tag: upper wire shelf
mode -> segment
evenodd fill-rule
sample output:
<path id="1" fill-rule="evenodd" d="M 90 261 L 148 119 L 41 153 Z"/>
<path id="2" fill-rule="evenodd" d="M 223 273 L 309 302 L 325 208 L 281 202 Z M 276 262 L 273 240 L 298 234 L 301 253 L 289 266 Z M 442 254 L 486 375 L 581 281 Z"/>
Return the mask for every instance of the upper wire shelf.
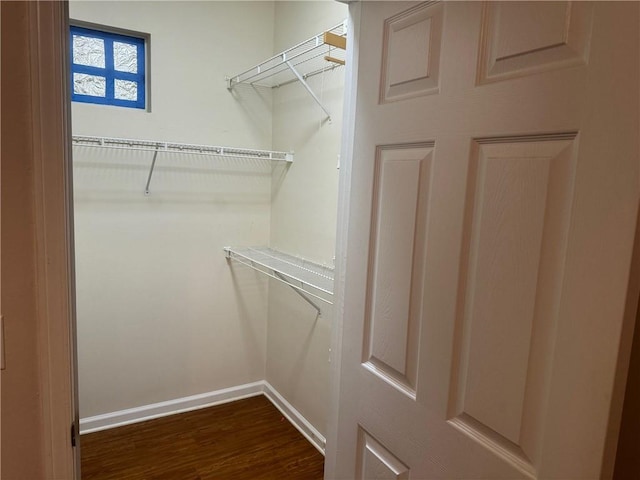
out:
<path id="1" fill-rule="evenodd" d="M 278 87 L 299 80 L 297 76 L 292 72 L 288 63 L 300 72 L 300 76 L 304 79 L 345 64 L 345 54 L 347 27 L 346 21 L 338 25 L 290 48 L 241 73 L 228 77 L 228 88 L 232 89 L 235 85 L 244 84 L 267 87 Z"/>
<path id="2" fill-rule="evenodd" d="M 293 154 L 287 152 L 205 145 L 191 144 L 119 138 L 73 135 L 71 143 L 75 146 L 81 146 L 122 150 L 148 151 L 153 152 L 153 156 L 144 192 L 148 196 L 158 154 L 165 153 L 200 155 L 211 157 L 257 160 L 272 162 L 272 161 L 293 162 Z"/>

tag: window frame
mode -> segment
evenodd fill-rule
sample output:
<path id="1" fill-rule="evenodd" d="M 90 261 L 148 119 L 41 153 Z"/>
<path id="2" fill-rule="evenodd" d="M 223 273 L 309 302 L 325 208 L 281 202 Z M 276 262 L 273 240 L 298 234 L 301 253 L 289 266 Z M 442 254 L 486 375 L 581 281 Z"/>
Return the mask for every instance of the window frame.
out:
<path id="1" fill-rule="evenodd" d="M 148 52 L 147 50 L 148 36 L 133 32 L 115 31 L 111 28 L 97 25 L 87 25 L 71 23 L 69 30 L 70 74 L 71 100 L 77 102 L 131 108 L 145 110 L 147 106 L 148 92 L 147 65 Z M 73 35 L 79 35 L 102 39 L 105 47 L 105 68 L 74 64 L 73 59 Z M 136 45 L 137 53 L 137 73 L 124 72 L 115 70 L 113 55 L 113 42 L 119 42 Z M 74 92 L 73 75 L 76 73 L 100 76 L 106 78 L 105 93 L 104 97 L 80 94 Z M 138 87 L 137 91 L 138 96 L 136 101 L 116 99 L 114 92 L 115 79 L 137 82 Z"/>

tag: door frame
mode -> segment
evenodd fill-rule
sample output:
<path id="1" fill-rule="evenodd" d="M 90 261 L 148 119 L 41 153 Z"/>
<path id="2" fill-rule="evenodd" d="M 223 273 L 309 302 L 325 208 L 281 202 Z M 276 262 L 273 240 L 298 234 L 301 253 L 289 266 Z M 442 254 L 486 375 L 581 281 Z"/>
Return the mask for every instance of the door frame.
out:
<path id="1" fill-rule="evenodd" d="M 351 180 L 353 175 L 352 162 L 355 144 L 354 135 L 356 116 L 359 51 L 359 40 L 361 2 L 348 2 L 349 11 L 347 29 L 351 38 L 347 41 L 342 132 L 341 158 L 339 176 L 335 258 L 333 322 L 331 334 L 330 361 L 331 365 L 330 373 L 328 421 L 326 436 L 324 478 L 329 479 L 335 478 L 338 430 L 340 415 L 340 400 L 342 360 L 342 341 L 344 325 L 344 307 L 345 293 L 347 286 L 344 272 L 346 271 L 348 256 L 348 228 L 350 221 L 350 200 Z"/>
<path id="2" fill-rule="evenodd" d="M 35 219 L 37 260 L 36 283 L 38 290 L 38 339 L 41 356 L 39 367 L 43 420 L 45 471 L 46 478 L 79 478 L 79 449 L 70 447 L 70 425 L 78 423 L 76 338 L 71 138 L 68 60 L 68 2 L 64 0 L 59 2 L 31 2 L 29 11 L 31 27 L 30 55 L 32 70 L 32 98 L 35 189 Z M 344 300 L 349 281 L 345 277 L 349 248 L 349 229 L 351 200 L 349 192 L 352 178 L 356 173 L 351 170 L 355 139 L 353 134 L 356 119 L 360 18 L 360 2 L 349 2 L 349 30 L 351 38 L 348 44 L 339 189 L 336 249 L 336 277 L 334 293 L 334 326 L 332 330 L 329 416 L 325 468 L 325 479 L 333 478 L 335 470 L 335 448 L 340 417 L 341 356 L 343 330 L 349 326 L 344 317 Z M 640 269 L 634 268 L 630 273 L 627 304 L 633 311 L 626 314 L 618 361 L 619 381 L 616 385 L 611 407 L 610 436 L 607 450 L 612 457 L 603 461 L 603 478 L 611 478 L 615 455 L 631 347 L 627 334 L 632 331 L 640 283 Z"/>
<path id="3" fill-rule="evenodd" d="M 614 474 L 620 475 L 624 473 L 624 463 L 618 462 L 617 454 L 620 447 L 619 441 L 629 442 L 628 438 L 620 438 L 623 421 L 625 422 L 625 411 L 633 409 L 625 401 L 627 394 L 627 384 L 630 380 L 629 373 L 635 367 L 631 364 L 632 354 L 636 359 L 640 353 L 636 329 L 640 328 L 640 209 L 638 209 L 635 236 L 622 326 L 620 340 L 619 357 L 615 377 L 609 416 L 609 424 L 601 473 L 601 478 L 605 479 L 614 478 Z M 626 432 L 637 432 L 639 427 L 637 424 L 629 424 Z M 632 416 L 626 420 L 633 422 Z M 630 447 L 624 443 L 623 447 Z"/>
<path id="4" fill-rule="evenodd" d="M 37 317 L 36 322 L 39 357 L 39 382 L 41 402 L 44 473 L 45 478 L 79 478 L 79 449 L 72 447 L 72 428 L 78 425 L 77 378 L 75 319 L 75 297 L 71 141 L 68 54 L 68 4 L 66 0 L 58 2 L 29 2 L 28 13 L 30 29 L 29 56 L 31 75 L 31 131 L 33 154 L 33 188 L 36 266 L 35 276 Z"/>

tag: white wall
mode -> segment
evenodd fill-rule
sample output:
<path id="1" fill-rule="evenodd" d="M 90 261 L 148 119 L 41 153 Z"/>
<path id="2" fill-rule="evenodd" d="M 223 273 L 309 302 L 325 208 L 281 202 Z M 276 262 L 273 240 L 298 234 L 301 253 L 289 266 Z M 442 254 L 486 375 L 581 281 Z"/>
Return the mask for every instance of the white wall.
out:
<path id="1" fill-rule="evenodd" d="M 270 231 L 271 167 L 235 161 L 221 162 L 194 156 L 159 157 L 149 197 L 142 195 L 152 154 L 145 152 L 123 152 L 74 147 L 74 161 L 80 409 L 81 418 L 210 391 L 263 379 L 265 374 L 267 282 L 249 269 L 229 268 L 222 252 L 223 245 L 268 244 Z M 274 6 L 271 2 L 71 2 L 70 18 L 149 33 L 151 37 L 151 111 L 73 103 L 73 134 L 111 136 L 260 148 L 271 148 L 271 94 L 240 88 L 233 93 L 227 91 L 223 77 L 272 55 Z"/>
<path id="2" fill-rule="evenodd" d="M 321 317 L 291 290 L 244 267 L 228 266 L 221 252 L 223 245 L 267 245 L 326 264 L 333 264 L 337 202 L 338 156 L 340 145 L 344 67 L 308 80 L 333 115 L 331 124 L 301 85 L 295 83 L 270 91 L 239 86 L 232 93 L 225 89 L 224 75 L 233 74 L 346 19 L 347 6 L 330 0 L 297 2 L 87 2 L 71 2 L 71 18 L 149 33 L 151 37 L 151 112 L 73 103 L 74 134 L 109 136 L 293 150 L 296 161 L 287 168 L 262 165 L 212 161 L 188 155 L 159 158 L 148 198 L 142 194 L 152 156 L 149 152 L 125 152 L 74 147 L 74 159 L 80 397 L 81 418 L 266 379 L 323 434 L 327 417 L 331 307 L 325 305 Z"/>
<path id="3" fill-rule="evenodd" d="M 341 142 L 343 93 L 345 68 L 339 68 L 324 74 L 309 78 L 308 82 L 333 116 L 331 124 L 325 121 L 326 116 L 300 84 L 294 83 L 274 90 L 273 123 L 273 148 L 295 151 L 295 161 L 285 174 L 277 168 L 273 178 L 273 200 L 271 216 L 271 244 L 274 248 L 333 266 L 336 228 L 338 176 L 337 165 Z M 322 433 L 326 432 L 329 396 L 329 352 L 332 317 L 331 306 L 319 302 L 323 312 L 316 320 L 316 311 L 289 288 L 275 281 L 269 286 L 269 312 L 266 379 Z M 311 1 L 275 2 L 275 50 L 280 51 L 344 21 L 348 14 L 347 6 L 334 1 Z"/>
<path id="4" fill-rule="evenodd" d="M 120 2 L 72 1 L 70 5 L 70 19 L 87 21 L 150 34 L 151 78 L 150 113 L 139 110 L 74 103 L 73 108 L 74 134 L 90 134 L 107 129 L 112 136 L 173 140 L 177 142 L 194 143 L 211 142 L 222 145 L 267 148 L 271 145 L 271 102 L 269 93 L 249 88 L 235 89 L 232 94 L 225 87 L 224 76 L 235 74 L 259 62 L 273 52 L 273 2 L 199 1 L 126 1 Z"/>

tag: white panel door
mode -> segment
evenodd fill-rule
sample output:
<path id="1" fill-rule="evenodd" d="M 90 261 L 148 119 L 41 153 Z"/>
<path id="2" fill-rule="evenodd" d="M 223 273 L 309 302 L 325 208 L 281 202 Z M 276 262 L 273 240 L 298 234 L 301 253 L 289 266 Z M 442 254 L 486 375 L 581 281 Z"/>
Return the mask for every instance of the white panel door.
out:
<path id="1" fill-rule="evenodd" d="M 353 31 L 358 49 L 352 160 L 344 269 L 345 282 L 337 441 L 328 445 L 327 478 L 370 479 L 592 479 L 600 477 L 626 292 L 639 194 L 638 110 L 639 60 L 639 3 L 524 2 L 468 3 L 363 2 L 351 9 L 360 15 Z"/>

